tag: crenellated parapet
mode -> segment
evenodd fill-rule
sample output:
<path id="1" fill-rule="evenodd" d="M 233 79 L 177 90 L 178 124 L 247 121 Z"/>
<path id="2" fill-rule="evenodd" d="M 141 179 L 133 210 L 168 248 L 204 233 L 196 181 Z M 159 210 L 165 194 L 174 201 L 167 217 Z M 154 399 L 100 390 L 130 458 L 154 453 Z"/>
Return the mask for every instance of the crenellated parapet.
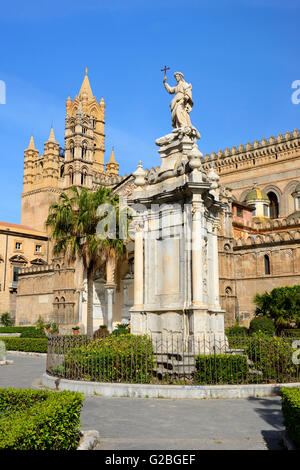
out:
<path id="1" fill-rule="evenodd" d="M 252 145 L 249 141 L 246 145 L 240 144 L 239 147 L 234 146 L 230 149 L 227 147 L 224 151 L 222 150 L 205 155 L 203 166 L 207 172 L 212 164 L 219 174 L 223 174 L 235 172 L 239 169 L 245 169 L 253 166 L 253 165 L 257 166 L 266 164 L 276 160 L 283 160 L 293 158 L 295 151 L 299 149 L 300 145 L 300 131 L 296 129 L 292 132 L 286 132 L 284 136 L 280 133 L 276 138 L 272 136 L 268 139 L 264 138 L 261 141 L 255 140 Z"/>
<path id="2" fill-rule="evenodd" d="M 54 270 L 54 265 L 52 264 L 47 264 L 45 265 L 37 265 L 29 267 L 21 268 L 20 268 L 18 272 L 18 276 L 27 275 L 33 274 L 32 275 L 40 273 L 53 272 Z"/>
<path id="3" fill-rule="evenodd" d="M 252 249 L 258 246 L 264 247 L 262 246 L 282 245 L 286 245 L 295 243 L 299 244 L 300 238 L 300 227 L 299 225 L 297 230 L 293 229 L 280 232 L 270 233 L 259 233 L 250 235 L 246 239 L 241 237 L 234 241 L 234 250 L 244 249 L 249 247 Z M 298 224 L 300 225 L 300 219 Z"/>
<path id="4" fill-rule="evenodd" d="M 102 173 L 94 173 L 93 178 L 93 190 L 97 190 L 99 186 L 105 186 L 112 187 L 120 183 L 125 179 L 127 178 L 127 177 L 126 173 L 124 176 L 114 174 Z"/>

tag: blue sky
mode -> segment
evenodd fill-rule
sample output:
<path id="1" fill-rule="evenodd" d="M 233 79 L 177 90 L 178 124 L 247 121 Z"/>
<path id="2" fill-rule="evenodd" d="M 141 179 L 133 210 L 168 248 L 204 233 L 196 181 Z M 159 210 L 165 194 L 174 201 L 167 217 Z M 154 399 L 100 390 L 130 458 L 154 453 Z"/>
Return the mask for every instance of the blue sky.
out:
<path id="1" fill-rule="evenodd" d="M 192 122 L 199 130 L 202 136 L 199 146 L 203 154 L 278 134 L 300 127 L 300 105 L 291 104 L 292 82 L 300 79 L 299 21 L 300 5 L 299 0 L 154 0 L 147 2 L 133 0 L 37 1 L 15 2 L 2 2 L 0 13 L 0 38 L 1 42 L 0 79 L 6 82 L 7 103 L 0 106 L 0 155 L 1 161 L 0 220 L 19 223 L 20 217 L 24 150 L 32 132 L 37 146 L 42 153 L 53 121 L 56 138 L 63 147 L 64 135 L 65 101 L 69 95 L 73 98 L 79 92 L 86 65 L 93 92 L 99 101 L 102 95 L 106 103 L 106 160 L 113 145 L 122 174 L 134 171 L 140 158 L 148 169 L 161 163 L 155 145 L 155 139 L 171 131 L 169 103 L 171 98 L 163 88 L 161 68 L 166 64 L 170 67 L 168 82 L 174 85 L 173 72 L 183 71 L 186 81 L 192 82 L 194 105 L 191 115 Z"/>

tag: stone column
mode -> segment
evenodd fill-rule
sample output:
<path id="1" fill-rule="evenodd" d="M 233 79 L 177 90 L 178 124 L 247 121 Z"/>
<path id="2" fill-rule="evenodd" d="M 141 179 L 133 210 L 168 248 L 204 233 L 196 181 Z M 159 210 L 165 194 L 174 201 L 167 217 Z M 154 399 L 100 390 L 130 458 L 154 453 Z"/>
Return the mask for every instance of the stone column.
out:
<path id="1" fill-rule="evenodd" d="M 143 309 L 144 301 L 143 289 L 144 287 L 144 249 L 143 232 L 139 225 L 137 226 L 135 234 L 134 260 L 134 310 L 138 310 Z"/>
<path id="2" fill-rule="evenodd" d="M 193 202 L 192 213 L 192 302 L 193 306 L 198 307 L 203 307 L 203 289 L 202 250 L 203 243 L 202 230 L 202 202 Z"/>
<path id="3" fill-rule="evenodd" d="M 208 284 L 209 302 L 208 300 L 210 310 L 220 310 L 219 293 L 219 278 L 218 255 L 218 251 L 217 224 L 214 222 L 209 222 L 208 241 L 207 249 L 208 251 Z"/>
<path id="4" fill-rule="evenodd" d="M 111 332 L 113 327 L 112 325 L 113 319 L 113 302 L 114 288 L 112 287 L 108 287 L 106 288 L 107 296 L 107 328 L 109 332 Z"/>

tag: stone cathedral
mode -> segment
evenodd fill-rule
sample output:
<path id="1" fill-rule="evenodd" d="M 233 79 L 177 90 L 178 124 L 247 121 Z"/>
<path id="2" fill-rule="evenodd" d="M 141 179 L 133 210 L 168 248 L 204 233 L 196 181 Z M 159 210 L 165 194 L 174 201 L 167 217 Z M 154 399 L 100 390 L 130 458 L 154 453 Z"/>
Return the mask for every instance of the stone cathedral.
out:
<path id="1" fill-rule="evenodd" d="M 247 327 L 254 313 L 253 295 L 281 286 L 300 284 L 300 134 L 298 130 L 242 144 L 203 156 L 201 152 L 200 133 L 190 122 L 189 113 L 193 106 L 191 84 L 185 82 L 183 74 L 178 72 L 174 75 L 177 85 L 171 86 L 164 80 L 165 91 L 175 96 L 170 104 L 173 132 L 166 122 L 166 134 L 155 141 L 162 161 L 158 168 L 144 169 L 141 162 L 129 175 L 119 176 L 119 167 L 113 151 L 105 163 L 105 103 L 102 97 L 100 101 L 93 95 L 87 72 L 77 97 L 66 101 L 65 142 L 61 146 L 57 141 L 52 127 L 42 155 L 35 147 L 33 136 L 24 152 L 24 171 L 21 225 L 0 221 L 0 313 L 8 311 L 19 325 L 34 324 L 40 315 L 45 321 L 59 323 L 61 333 L 69 331 L 79 323 L 83 332 L 86 326 L 87 304 L 86 276 L 80 259 L 74 266 L 67 265 L 63 258 L 54 258 L 45 225 L 50 204 L 57 200 L 59 194 L 74 186 L 95 190 L 101 184 L 128 198 L 129 204 L 143 204 L 144 210 L 134 216 L 135 241 L 128 244 L 128 259 L 119 263 L 108 279 L 106 273 L 99 272 L 94 281 L 94 329 L 105 323 L 111 329 L 116 323 L 131 321 L 132 331 L 158 333 L 167 331 L 197 335 L 205 331 L 223 334 L 224 328 L 237 322 Z M 190 231 L 191 249 L 186 249 L 182 241 Z M 161 225 L 162 220 L 168 234 L 165 238 Z M 152 210 L 152 204 L 160 206 L 158 210 Z"/>

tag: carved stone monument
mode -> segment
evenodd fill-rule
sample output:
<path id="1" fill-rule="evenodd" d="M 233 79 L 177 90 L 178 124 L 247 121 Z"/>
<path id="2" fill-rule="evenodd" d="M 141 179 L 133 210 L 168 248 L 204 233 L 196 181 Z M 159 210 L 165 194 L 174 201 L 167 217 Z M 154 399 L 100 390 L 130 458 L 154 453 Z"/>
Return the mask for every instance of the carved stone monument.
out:
<path id="1" fill-rule="evenodd" d="M 140 162 L 134 175 L 136 187 L 130 204 L 134 210 L 133 220 L 135 236 L 134 283 L 134 304 L 131 310 L 131 333 L 136 334 L 149 334 L 154 338 L 177 338 L 189 344 L 189 340 L 198 340 L 206 351 L 205 343 L 213 345 L 215 341 L 224 341 L 224 311 L 220 308 L 219 295 L 218 247 L 217 235 L 219 222 L 218 214 L 225 208 L 219 199 L 218 175 L 212 169 L 207 175 L 202 168 L 203 157 L 196 142 L 201 137 L 196 128 L 192 126 L 189 115 L 192 105 L 192 86 L 183 80 L 183 74 L 176 72 L 177 85 L 171 88 L 164 77 L 164 84 L 168 92 L 176 95 L 171 102 L 171 112 L 174 131 L 156 140 L 162 162 L 160 167 L 145 172 Z"/>

